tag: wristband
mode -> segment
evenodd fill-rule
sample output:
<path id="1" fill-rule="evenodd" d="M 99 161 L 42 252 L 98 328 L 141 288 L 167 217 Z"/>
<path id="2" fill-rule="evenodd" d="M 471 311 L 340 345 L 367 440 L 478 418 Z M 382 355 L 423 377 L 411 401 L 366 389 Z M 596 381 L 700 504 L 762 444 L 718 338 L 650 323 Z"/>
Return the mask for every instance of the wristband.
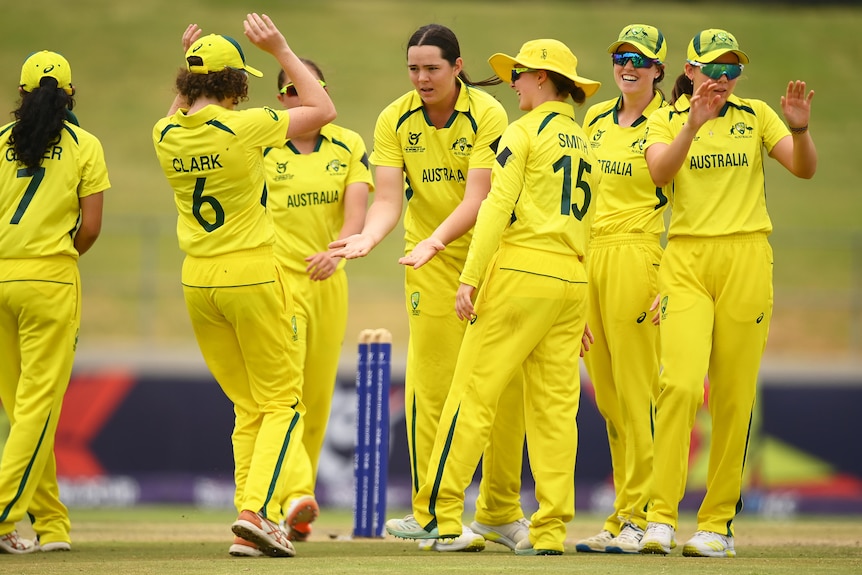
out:
<path id="1" fill-rule="evenodd" d="M 789 130 L 791 133 L 796 135 L 803 134 L 808 131 L 808 125 L 806 124 L 805 126 L 799 127 L 794 127 L 788 126 Z"/>

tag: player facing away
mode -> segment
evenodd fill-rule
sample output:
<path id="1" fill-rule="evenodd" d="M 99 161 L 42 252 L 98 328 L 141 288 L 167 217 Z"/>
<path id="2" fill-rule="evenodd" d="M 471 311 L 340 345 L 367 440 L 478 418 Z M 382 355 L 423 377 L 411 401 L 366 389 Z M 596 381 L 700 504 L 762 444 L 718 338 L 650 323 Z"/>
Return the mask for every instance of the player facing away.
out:
<path id="1" fill-rule="evenodd" d="M 314 490 L 320 456 L 329 417 L 348 315 L 348 284 L 344 259 L 331 256 L 329 242 L 360 232 L 365 218 L 368 196 L 373 184 L 364 142 L 358 133 L 335 124 L 328 124 L 320 128 L 292 137 L 277 147 L 266 148 L 264 158 L 268 195 L 267 204 L 273 216 L 276 233 L 275 254 L 283 276 L 290 286 L 294 301 L 298 337 L 297 356 L 303 375 L 302 399 L 305 406 L 302 441 L 311 463 L 311 474 L 300 473 L 296 478 L 289 472 L 285 524 L 289 530 L 288 537 L 294 541 L 305 541 L 310 534 L 312 522 L 319 513 Z M 302 104 L 290 75 L 281 70 L 277 78 L 278 98 L 283 107 L 290 110 Z M 323 87 L 327 86 L 322 71 L 312 60 L 300 59 Z"/>
<path id="2" fill-rule="evenodd" d="M 508 127 L 500 142 L 488 197 L 482 202 L 456 298 L 457 317 L 468 323 L 449 395 L 444 406 L 426 476 L 414 504 L 414 515 L 386 522 L 387 532 L 398 537 L 418 539 L 458 537 L 465 493 L 496 419 L 499 398 L 511 384 L 511 377 L 523 368 L 524 378 L 523 409 L 525 416 L 528 451 L 539 509 L 532 515 L 529 534 L 514 547 L 517 555 L 558 555 L 563 553 L 567 524 L 574 516 L 574 472 L 578 437 L 576 419 L 580 395 L 578 355 L 585 332 L 587 293 L 585 261 L 594 209 L 592 195 L 601 178 L 600 169 L 568 98 L 581 104 L 600 87 L 599 83 L 577 75 L 577 57 L 560 41 L 545 39 L 526 42 L 515 57 L 497 53 L 488 60 L 498 77 L 508 79 L 518 95 L 519 108 L 527 113 Z"/>
<path id="3" fill-rule="evenodd" d="M 596 340 L 583 359 L 594 388 L 597 406 L 606 423 L 615 491 L 614 507 L 598 534 L 577 542 L 576 549 L 581 552 L 637 553 L 646 523 L 646 510 L 652 473 L 652 421 L 659 374 L 659 332 L 651 320 L 650 308 L 658 291 L 658 274 L 662 251 L 659 237 L 664 230 L 663 212 L 668 201 L 666 192 L 653 184 L 643 155 L 647 116 L 667 103 L 658 85 L 664 77 L 667 42 L 659 29 L 642 23 L 625 26 L 608 49 L 619 96 L 591 106 L 585 115 L 584 128 L 604 174 L 596 198 L 596 213 L 593 225 L 588 265 L 589 289 L 588 323 Z M 620 281 L 620 272 L 625 272 L 625 281 Z"/>
<path id="4" fill-rule="evenodd" d="M 710 28 L 695 35 L 688 45 L 685 69 L 676 81 L 670 106 L 655 111 L 648 120 L 645 158 L 656 186 L 674 185 L 667 244 L 659 276 L 661 351 L 660 392 L 656 403 L 653 483 L 647 530 L 641 542 L 641 553 L 668 554 L 675 545 L 679 503 L 684 494 L 688 469 L 689 439 L 696 412 L 704 402 L 704 375 L 709 377 L 709 410 L 712 423 L 706 493 L 697 515 L 697 533 L 683 546 L 685 556 L 735 557 L 733 520 L 742 507 L 742 481 L 761 359 L 766 343 L 773 303 L 773 251 L 767 239 L 773 228 L 766 208 L 763 149 L 796 177 L 812 178 L 816 170 L 817 153 L 808 129 L 813 92 L 807 93 L 804 81 L 789 82 L 780 104 L 788 126 L 764 101 L 739 97 L 734 90 L 749 59 L 730 32 Z"/>
<path id="5" fill-rule="evenodd" d="M 273 251 L 275 233 L 264 195 L 263 149 L 283 145 L 285 139 L 320 128 L 335 118 L 335 109 L 326 92 L 288 46 L 283 35 L 266 15 L 249 14 L 244 21 L 245 36 L 257 47 L 273 56 L 293 79 L 303 105 L 281 113 L 270 108 L 234 109 L 247 95 L 249 74 L 261 77 L 262 73 L 248 65 L 239 44 L 230 37 L 213 34 L 203 36 L 197 25 L 189 25 L 183 36 L 187 67 L 179 72 L 175 83 L 178 94 L 167 116 L 156 123 L 152 134 L 157 158 L 174 192 L 179 245 L 186 255 L 182 271 L 183 291 L 196 339 L 210 371 L 234 406 L 235 424 L 232 436 L 235 466 L 237 520 L 231 527 L 236 537 L 230 553 L 247 557 L 246 547 L 254 547 L 266 556 L 294 556 L 295 549 L 279 526 L 286 490 L 285 467 L 305 468 L 310 474 L 310 463 L 301 442 L 301 375 L 297 362 L 292 296 L 280 273 Z"/>
<path id="6" fill-rule="evenodd" d="M 407 66 L 413 89 L 387 106 L 377 118 L 371 162 L 375 165 L 376 193 L 361 233 L 333 243 L 337 255 L 351 258 L 364 256 L 392 230 L 401 218 L 403 201 L 408 199 L 404 220 L 405 256 L 399 260 L 405 267 L 405 295 L 410 331 L 405 379 L 405 409 L 414 503 L 420 486 L 427 480 L 426 470 L 466 326 L 451 311 L 480 203 L 487 196 L 497 143 L 508 122 L 502 104 L 477 86 L 499 85 L 497 78 L 473 83 L 463 69 L 458 39 L 448 27 L 431 23 L 416 30 L 408 41 Z M 524 438 L 521 373 L 513 374 L 516 383 L 502 395 L 500 411 L 508 415 L 494 426 L 483 460 L 482 475 L 474 522 L 460 530 L 461 536 L 454 541 L 423 544 L 438 551 L 478 551 L 485 547 L 484 537 L 512 548 L 526 535 L 528 526 L 519 502 Z"/>
<path id="7" fill-rule="evenodd" d="M 60 500 L 53 446 L 64 396 L 72 371 L 81 317 L 81 286 L 77 259 L 95 243 L 101 229 L 103 194 L 110 186 L 102 145 L 96 137 L 77 125 L 73 112 L 75 92 L 69 62 L 57 52 L 42 51 L 31 54 L 22 66 L 19 88 L 21 99 L 12 122 L 0 128 L 0 147 L 3 151 L 0 163 L 0 400 L 11 424 L 10 433 L 0 458 L 0 553 L 22 554 L 37 551 L 69 551 L 71 547 L 69 511 Z M 29 517 L 38 541 L 20 538 L 15 523 Z"/>

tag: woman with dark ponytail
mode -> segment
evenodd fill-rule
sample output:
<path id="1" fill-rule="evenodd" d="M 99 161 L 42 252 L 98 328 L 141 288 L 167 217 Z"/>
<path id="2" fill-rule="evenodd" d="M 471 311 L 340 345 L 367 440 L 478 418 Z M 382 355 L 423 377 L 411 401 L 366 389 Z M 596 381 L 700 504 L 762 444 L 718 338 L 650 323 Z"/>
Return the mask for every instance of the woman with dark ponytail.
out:
<path id="1" fill-rule="evenodd" d="M 80 326 L 81 292 L 77 260 L 96 240 L 101 229 L 103 192 L 110 187 L 102 146 L 96 137 L 79 127 L 72 112 L 74 91 L 68 60 L 55 52 L 43 51 L 30 55 L 22 67 L 20 85 L 21 103 L 14 113 L 15 121 L 0 129 L 0 147 L 4 151 L 0 165 L 0 398 L 12 426 L 0 462 L 0 552 L 22 554 L 37 551 L 66 551 L 71 549 L 69 514 L 60 501 L 53 447 L 63 399 L 71 374 Z M 20 538 L 15 527 L 27 514 L 31 518 L 37 541 Z"/>

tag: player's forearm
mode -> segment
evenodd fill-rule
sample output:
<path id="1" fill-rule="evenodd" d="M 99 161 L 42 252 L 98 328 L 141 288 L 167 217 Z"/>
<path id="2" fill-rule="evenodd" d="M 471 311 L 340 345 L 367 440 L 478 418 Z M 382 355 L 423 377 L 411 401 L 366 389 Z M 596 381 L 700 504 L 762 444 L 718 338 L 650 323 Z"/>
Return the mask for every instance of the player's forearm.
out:
<path id="1" fill-rule="evenodd" d="M 818 160 L 817 152 L 809 131 L 805 131 L 803 134 L 792 134 L 793 148 L 793 167 L 792 172 L 795 176 L 806 179 L 812 178 L 816 171 Z"/>
<path id="2" fill-rule="evenodd" d="M 465 198 L 436 229 L 431 236 L 446 245 L 459 238 L 469 231 L 475 224 L 478 211 L 481 204 L 481 200 Z"/>

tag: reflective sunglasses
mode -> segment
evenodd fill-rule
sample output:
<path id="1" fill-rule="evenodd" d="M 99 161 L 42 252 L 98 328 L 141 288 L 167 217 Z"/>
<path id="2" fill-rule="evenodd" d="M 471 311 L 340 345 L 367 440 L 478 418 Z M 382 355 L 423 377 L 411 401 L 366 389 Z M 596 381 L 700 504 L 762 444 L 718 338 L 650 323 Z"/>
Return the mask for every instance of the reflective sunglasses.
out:
<path id="1" fill-rule="evenodd" d="M 612 53 L 611 55 L 614 64 L 624 66 L 630 61 L 634 68 L 647 68 L 661 63 L 659 60 L 646 57 L 642 54 L 633 52 L 625 52 L 623 53 Z"/>
<path id="2" fill-rule="evenodd" d="M 293 82 L 285 84 L 280 90 L 280 93 L 287 96 L 294 97 L 299 96 Z M 318 82 L 322 87 L 326 88 L 326 83 L 322 80 L 318 80 Z"/>
<path id="3" fill-rule="evenodd" d="M 511 70 L 511 82 L 513 83 L 518 80 L 521 74 L 528 72 L 532 72 L 537 70 L 529 68 L 522 67 L 518 67 Z"/>
<path id="4" fill-rule="evenodd" d="M 699 68 L 705 75 L 712 79 L 716 80 L 720 79 L 722 75 L 726 76 L 728 80 L 734 80 L 740 76 L 744 68 L 744 64 L 714 63 L 702 63 L 688 60 L 689 64 Z"/>

